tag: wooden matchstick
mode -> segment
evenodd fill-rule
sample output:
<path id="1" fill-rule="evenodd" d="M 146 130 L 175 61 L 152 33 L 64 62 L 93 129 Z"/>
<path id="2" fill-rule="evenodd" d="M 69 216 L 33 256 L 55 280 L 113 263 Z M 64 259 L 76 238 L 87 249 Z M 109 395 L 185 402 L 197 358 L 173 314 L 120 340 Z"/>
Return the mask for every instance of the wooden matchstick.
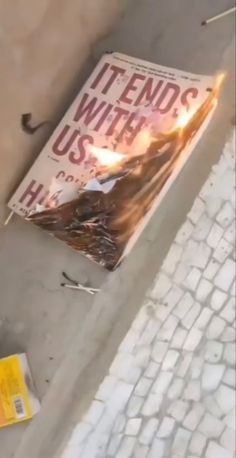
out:
<path id="1" fill-rule="evenodd" d="M 14 214 L 14 211 L 11 211 L 8 216 L 4 222 L 4 226 L 7 226 L 10 221 L 12 218 Z"/>
<path id="2" fill-rule="evenodd" d="M 233 7 L 221 13 L 206 20 L 201 23 L 202 26 L 206 25 L 221 18 L 233 13 L 236 11 L 236 7 Z"/>

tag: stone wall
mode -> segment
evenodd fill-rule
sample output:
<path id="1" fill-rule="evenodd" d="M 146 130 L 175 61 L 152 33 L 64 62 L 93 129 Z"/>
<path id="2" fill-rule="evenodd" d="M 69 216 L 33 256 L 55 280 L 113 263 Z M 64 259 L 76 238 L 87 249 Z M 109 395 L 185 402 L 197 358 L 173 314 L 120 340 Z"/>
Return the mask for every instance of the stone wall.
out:
<path id="1" fill-rule="evenodd" d="M 7 213 L 5 205 L 10 195 L 18 184 L 24 173 L 29 167 L 53 128 L 69 104 L 71 99 L 78 89 L 78 76 L 82 67 L 92 50 L 93 45 L 98 39 L 109 31 L 122 14 L 128 0 L 42 0 L 38 1 L 26 0 L 1 0 L 0 5 L 0 163 L 0 224 Z M 35 123 L 45 120 L 52 120 L 52 125 L 43 128 L 31 136 L 23 132 L 21 128 L 21 114 L 31 112 Z"/>

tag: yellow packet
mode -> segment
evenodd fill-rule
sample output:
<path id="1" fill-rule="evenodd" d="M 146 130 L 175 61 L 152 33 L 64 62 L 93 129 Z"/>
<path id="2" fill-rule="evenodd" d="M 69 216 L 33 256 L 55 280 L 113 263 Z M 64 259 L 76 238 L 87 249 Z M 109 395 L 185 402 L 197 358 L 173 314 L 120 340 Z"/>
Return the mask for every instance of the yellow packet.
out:
<path id="1" fill-rule="evenodd" d="M 24 354 L 19 354 L 0 359 L 0 428 L 3 427 L 30 419 L 40 410 L 40 404 L 35 394 L 32 378 L 26 355 Z"/>

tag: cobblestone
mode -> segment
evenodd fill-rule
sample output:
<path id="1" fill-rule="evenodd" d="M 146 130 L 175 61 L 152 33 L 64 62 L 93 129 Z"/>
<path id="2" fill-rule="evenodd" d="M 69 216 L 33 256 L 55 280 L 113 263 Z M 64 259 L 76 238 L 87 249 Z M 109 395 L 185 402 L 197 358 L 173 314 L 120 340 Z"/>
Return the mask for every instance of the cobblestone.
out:
<path id="1" fill-rule="evenodd" d="M 224 365 L 220 365 L 214 364 L 215 365 L 209 364 L 204 364 L 204 366 L 202 378 L 202 388 L 207 391 L 213 391 L 218 387 L 223 376 L 225 370 L 225 366 Z"/>
<path id="2" fill-rule="evenodd" d="M 75 429 L 63 458 L 233 458 L 235 445 L 234 437 L 235 429 L 235 297 L 235 264 L 233 250 L 235 239 L 233 172 L 234 163 L 232 151 L 227 147 L 218 165 L 213 170 L 195 202 L 184 224 L 180 229 L 172 246 L 128 333 L 120 346 L 108 373 L 97 392 L 95 398 L 83 420 Z"/>

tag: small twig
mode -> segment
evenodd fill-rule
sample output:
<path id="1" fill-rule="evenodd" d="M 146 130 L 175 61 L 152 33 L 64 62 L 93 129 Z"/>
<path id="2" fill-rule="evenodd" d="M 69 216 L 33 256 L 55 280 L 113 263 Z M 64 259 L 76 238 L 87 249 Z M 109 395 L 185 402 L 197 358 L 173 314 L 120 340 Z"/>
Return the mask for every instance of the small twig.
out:
<path id="1" fill-rule="evenodd" d="M 236 11 L 236 7 L 233 7 L 229 9 L 208 19 L 203 21 L 201 24 L 203 26 L 207 25 L 208 24 L 221 18 L 233 13 Z"/>

